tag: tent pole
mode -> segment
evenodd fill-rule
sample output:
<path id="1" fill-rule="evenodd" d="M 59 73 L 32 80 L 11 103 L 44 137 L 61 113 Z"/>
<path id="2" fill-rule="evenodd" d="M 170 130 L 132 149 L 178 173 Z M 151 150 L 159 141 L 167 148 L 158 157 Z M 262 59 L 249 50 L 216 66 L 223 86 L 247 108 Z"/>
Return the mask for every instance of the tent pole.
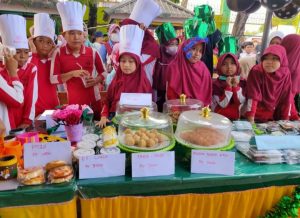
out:
<path id="1" fill-rule="evenodd" d="M 268 42 L 268 38 L 270 31 L 271 27 L 272 17 L 273 11 L 272 11 L 268 9 L 267 10 L 265 20 L 265 24 L 264 29 L 262 41 L 261 52 L 262 55 L 266 47 L 268 47 L 267 42 Z"/>

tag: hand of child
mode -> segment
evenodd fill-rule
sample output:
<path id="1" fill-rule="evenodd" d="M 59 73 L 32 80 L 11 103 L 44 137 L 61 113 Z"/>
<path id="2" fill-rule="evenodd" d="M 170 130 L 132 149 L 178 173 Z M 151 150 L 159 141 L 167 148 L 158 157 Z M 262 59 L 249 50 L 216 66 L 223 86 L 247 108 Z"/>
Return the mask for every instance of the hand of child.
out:
<path id="1" fill-rule="evenodd" d="M 16 128 L 21 128 L 25 129 L 31 125 L 27 124 L 21 124 Z"/>
<path id="2" fill-rule="evenodd" d="M 94 86 L 98 83 L 97 82 L 95 78 L 88 76 L 90 77 L 86 77 L 85 80 L 86 85 L 84 86 L 87 88 Z"/>
<path id="3" fill-rule="evenodd" d="M 6 49 L 4 51 L 4 62 L 5 66 L 11 77 L 16 77 L 17 75 L 18 62 L 17 61 L 9 51 L 10 50 Z"/>
<path id="4" fill-rule="evenodd" d="M 226 82 L 230 88 L 231 86 L 232 88 L 232 77 L 227 77 Z"/>
<path id="5" fill-rule="evenodd" d="M 237 87 L 239 83 L 239 77 L 238 76 L 234 76 L 233 78 L 232 76 L 232 85 L 233 87 Z"/>
<path id="6" fill-rule="evenodd" d="M 146 28 L 144 24 L 145 23 L 141 23 L 139 26 L 142 30 L 146 30 Z"/>
<path id="7" fill-rule="evenodd" d="M 28 38 L 28 42 L 30 50 L 32 53 L 37 53 L 36 47 L 33 41 L 34 37 L 32 36 Z"/>
<path id="8" fill-rule="evenodd" d="M 86 77 L 90 76 L 89 72 L 85 70 L 74 70 L 72 74 L 73 77 Z"/>
<path id="9" fill-rule="evenodd" d="M 254 124 L 255 123 L 254 118 L 255 117 L 250 116 L 246 118 L 248 119 L 247 120 L 252 124 Z"/>
<path id="10" fill-rule="evenodd" d="M 96 126 L 100 126 L 98 127 L 102 128 L 106 127 L 106 123 L 111 121 L 107 118 L 103 116 L 102 118 L 101 116 L 101 120 L 97 123 L 96 122 Z"/>

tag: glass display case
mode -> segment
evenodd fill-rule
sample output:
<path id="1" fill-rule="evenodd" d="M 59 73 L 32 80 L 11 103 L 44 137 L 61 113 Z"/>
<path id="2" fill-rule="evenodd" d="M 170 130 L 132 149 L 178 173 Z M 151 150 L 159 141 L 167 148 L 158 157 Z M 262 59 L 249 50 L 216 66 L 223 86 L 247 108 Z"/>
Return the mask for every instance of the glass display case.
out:
<path id="1" fill-rule="evenodd" d="M 112 121 L 113 121 L 114 124 L 119 125 L 119 123 L 122 117 L 126 114 L 130 112 L 140 111 L 145 106 L 135 105 L 122 105 L 118 102 L 116 106 L 116 112 L 115 116 Z M 151 111 L 157 111 L 157 106 L 155 102 L 152 102 L 152 105 L 150 107 L 146 107 Z"/>
<path id="2" fill-rule="evenodd" d="M 235 145 L 232 141 L 231 136 L 232 124 L 230 120 L 222 115 L 211 112 L 209 108 L 206 107 L 201 110 L 187 111 L 182 113 L 179 118 L 175 135 L 175 139 L 182 145 L 195 149 L 216 149 L 225 148 L 229 146 L 231 148 Z"/>
<path id="3" fill-rule="evenodd" d="M 180 99 L 167 100 L 164 104 L 163 108 L 163 112 L 167 114 L 171 117 L 173 124 L 177 124 L 180 114 L 185 111 L 195 110 L 199 110 L 203 107 L 203 103 L 199 100 L 195 99 L 186 99 L 186 97 L 183 93 L 181 96 L 180 94 Z"/>
<path id="4" fill-rule="evenodd" d="M 131 112 L 124 115 L 120 121 L 118 131 L 119 145 L 121 149 L 130 152 L 160 151 L 164 151 L 172 149 L 175 145 L 175 141 L 173 135 L 173 131 L 172 122 L 170 117 L 162 113 L 152 111 L 148 108 L 143 108 L 137 112 Z"/>

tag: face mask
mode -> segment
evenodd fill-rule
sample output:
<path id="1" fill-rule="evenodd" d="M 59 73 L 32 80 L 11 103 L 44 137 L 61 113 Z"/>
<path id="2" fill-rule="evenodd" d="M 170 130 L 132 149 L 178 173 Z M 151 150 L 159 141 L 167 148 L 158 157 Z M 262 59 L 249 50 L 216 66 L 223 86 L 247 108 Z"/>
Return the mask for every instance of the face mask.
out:
<path id="1" fill-rule="evenodd" d="M 119 42 L 119 34 L 115 33 L 112 33 L 110 37 L 111 41 L 115 42 Z"/>
<path id="2" fill-rule="evenodd" d="M 178 50 L 178 46 L 169 46 L 167 47 L 166 48 L 166 52 L 171 55 L 173 56 L 176 55 L 176 54 Z"/>

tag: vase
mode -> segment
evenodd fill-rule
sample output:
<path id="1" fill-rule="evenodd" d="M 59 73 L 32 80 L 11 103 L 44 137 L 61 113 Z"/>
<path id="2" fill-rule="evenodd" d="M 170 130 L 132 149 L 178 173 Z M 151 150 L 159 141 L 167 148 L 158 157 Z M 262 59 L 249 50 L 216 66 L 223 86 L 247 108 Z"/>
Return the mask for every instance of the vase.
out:
<path id="1" fill-rule="evenodd" d="M 69 126 L 65 126 L 65 130 L 67 135 L 68 140 L 72 142 L 77 142 L 81 141 L 83 132 L 83 125 L 81 122 L 80 124 Z"/>

